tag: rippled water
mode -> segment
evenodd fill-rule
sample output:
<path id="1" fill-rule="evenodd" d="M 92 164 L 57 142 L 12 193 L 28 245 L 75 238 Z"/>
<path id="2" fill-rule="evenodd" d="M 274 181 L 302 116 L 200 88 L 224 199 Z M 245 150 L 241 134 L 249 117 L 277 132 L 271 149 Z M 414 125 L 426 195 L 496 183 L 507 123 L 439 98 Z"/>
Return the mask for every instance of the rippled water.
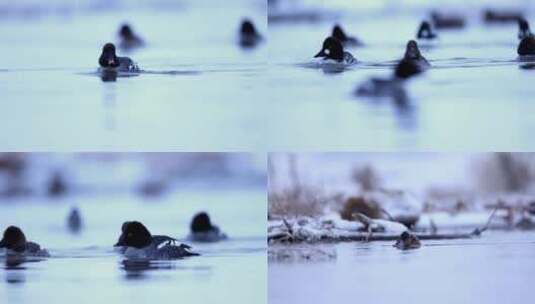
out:
<path id="1" fill-rule="evenodd" d="M 532 66 L 517 60 L 517 24 L 490 26 L 482 24 L 476 11 L 470 11 L 468 27 L 464 30 L 440 32 L 440 39 L 435 43 L 420 48 L 433 67 L 426 74 L 409 82 L 406 86 L 409 103 L 401 108 L 388 98 L 376 99 L 355 96 L 354 92 L 358 86 L 371 77 L 389 77 L 395 60 L 403 56 L 407 41 L 414 38 L 419 22 L 426 13 L 369 12 L 354 9 L 341 12 L 338 17 L 332 17 L 316 23 L 270 23 L 270 45 L 268 81 L 275 98 L 268 113 L 271 124 L 266 141 L 281 150 L 292 147 L 322 150 L 396 151 L 401 150 L 470 150 L 474 151 L 519 150 L 534 149 L 530 136 L 535 127 L 531 114 L 535 108 L 529 97 L 534 93 L 531 84 L 535 79 Z M 356 36 L 366 43 L 367 47 L 347 49 L 362 63 L 341 73 L 327 73 L 321 69 L 309 69 L 300 66 L 311 61 L 335 22 L 341 23 L 348 33 Z"/>
<path id="2" fill-rule="evenodd" d="M 265 231 L 266 223 L 266 200 L 264 190 L 215 190 L 200 192 L 185 191 L 165 197 L 159 200 L 146 201 L 137 196 L 123 195 L 109 195 L 101 197 L 70 197 L 65 200 L 45 204 L 39 199 L 3 202 L 0 206 L 0 221 L 3 230 L 5 225 L 16 224 L 23 229 L 28 239 L 39 243 L 50 251 L 52 258 L 26 261 L 20 264 L 0 259 L 0 299 L 9 303 L 33 303 L 44 299 L 56 303 L 91 303 L 102 301 L 124 303 L 145 303 L 149 301 L 178 301 L 192 303 L 215 303 L 223 299 L 237 303 L 266 303 L 267 272 Z M 187 235 L 191 216 L 204 209 L 210 213 L 214 222 L 229 236 L 229 240 L 211 244 L 192 243 L 185 240 L 202 256 L 170 261 L 134 262 L 125 260 L 121 255 L 113 251 L 112 245 L 117 241 L 122 221 L 137 219 L 146 224 L 153 234 L 166 234 L 183 240 Z M 80 207 L 85 227 L 80 234 L 70 234 L 65 227 L 66 215 L 72 203 Z"/>
<path id="3" fill-rule="evenodd" d="M 478 239 L 441 241 L 427 241 L 419 250 L 400 251 L 392 247 L 392 242 L 356 243 L 343 243 L 335 245 L 324 245 L 323 250 L 334 250 L 338 256 L 334 259 L 320 262 L 269 263 L 269 303 L 323 303 L 341 301 L 354 301 L 364 303 L 524 303 L 532 297 L 532 277 L 535 270 L 535 233 L 490 232 Z"/>

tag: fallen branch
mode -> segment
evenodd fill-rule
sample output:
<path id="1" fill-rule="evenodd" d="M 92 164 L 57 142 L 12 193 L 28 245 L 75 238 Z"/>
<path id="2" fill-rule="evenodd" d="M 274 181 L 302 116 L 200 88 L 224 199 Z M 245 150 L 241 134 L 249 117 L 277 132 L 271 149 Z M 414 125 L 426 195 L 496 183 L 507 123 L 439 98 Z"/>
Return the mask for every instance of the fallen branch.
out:
<path id="1" fill-rule="evenodd" d="M 496 206 L 493 210 L 486 223 L 483 227 L 479 228 L 477 228 L 471 233 L 475 236 L 480 236 L 484 231 L 488 230 L 489 226 L 490 226 L 491 222 L 495 215 L 498 208 L 498 206 Z"/>
<path id="2" fill-rule="evenodd" d="M 345 242 L 385 241 L 395 241 L 399 238 L 398 234 L 379 235 L 381 234 L 369 235 L 367 232 L 349 236 L 321 236 L 318 240 L 314 241 L 301 240 L 297 239 L 287 240 L 287 234 L 280 233 L 268 236 L 268 241 L 276 243 L 322 243 Z M 473 233 L 464 234 L 460 233 L 456 233 L 452 234 L 414 234 L 421 240 L 442 240 L 465 239 L 469 239 L 474 237 Z"/>

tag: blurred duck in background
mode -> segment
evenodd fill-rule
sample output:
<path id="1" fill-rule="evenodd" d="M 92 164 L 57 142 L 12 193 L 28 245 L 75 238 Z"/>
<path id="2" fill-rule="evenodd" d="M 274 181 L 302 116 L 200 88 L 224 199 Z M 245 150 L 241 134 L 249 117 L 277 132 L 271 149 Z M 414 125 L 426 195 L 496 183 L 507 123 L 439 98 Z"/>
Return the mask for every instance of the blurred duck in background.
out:
<path id="1" fill-rule="evenodd" d="M 252 48 L 257 46 L 263 39 L 256 29 L 252 21 L 246 18 L 242 21 L 239 32 L 239 45 L 243 48 Z"/>
<path id="2" fill-rule="evenodd" d="M 127 51 L 132 50 L 136 48 L 143 47 L 145 44 L 144 40 L 136 34 L 128 23 L 123 23 L 118 31 L 119 41 L 118 45 L 120 49 Z"/>
<path id="3" fill-rule="evenodd" d="M 417 39 L 422 40 L 433 40 L 437 38 L 438 37 L 431 26 L 431 24 L 427 21 L 423 21 L 420 25 L 420 26 L 417 33 Z"/>
<path id="4" fill-rule="evenodd" d="M 432 11 L 430 15 L 432 23 L 436 29 L 460 29 L 465 27 L 466 23 L 465 18 L 462 16 L 451 13 L 447 14 L 437 11 Z"/>
<path id="5" fill-rule="evenodd" d="M 340 25 L 337 24 L 333 27 L 331 36 L 337 39 L 342 43 L 344 47 L 353 47 L 362 46 L 364 45 L 360 40 L 355 37 L 347 35 Z"/>
<path id="6" fill-rule="evenodd" d="M 67 227 L 69 231 L 73 233 L 77 233 L 81 231 L 82 227 L 82 220 L 81 215 L 78 208 L 77 207 L 73 207 L 70 211 L 67 217 Z"/>
<path id="7" fill-rule="evenodd" d="M 518 21 L 519 20 L 524 18 L 523 13 L 519 11 L 509 10 L 510 11 L 504 10 L 486 9 L 483 13 L 483 20 L 487 23 L 514 23 Z"/>
<path id="8" fill-rule="evenodd" d="M 209 215 L 205 212 L 198 212 L 193 218 L 190 225 L 190 234 L 188 239 L 195 242 L 215 242 L 227 239 L 228 238 L 226 234 L 220 231 L 219 227 L 212 224 Z"/>
<path id="9" fill-rule="evenodd" d="M 53 197 L 58 197 L 64 195 L 67 191 L 67 185 L 63 175 L 60 171 L 56 171 L 51 175 L 49 181 L 48 179 L 47 192 L 48 196 Z"/>

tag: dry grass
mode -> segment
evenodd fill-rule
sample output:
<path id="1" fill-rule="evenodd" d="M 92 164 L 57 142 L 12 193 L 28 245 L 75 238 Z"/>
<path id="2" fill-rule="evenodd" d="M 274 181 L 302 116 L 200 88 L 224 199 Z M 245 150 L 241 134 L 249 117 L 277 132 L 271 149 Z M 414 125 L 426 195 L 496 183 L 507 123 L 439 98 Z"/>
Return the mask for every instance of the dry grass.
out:
<path id="1" fill-rule="evenodd" d="M 535 154 L 531 153 L 510 153 L 493 153 L 475 163 L 475 175 L 477 184 L 481 191 L 489 193 L 498 193 L 502 192 L 509 193 L 526 193 L 535 182 Z"/>

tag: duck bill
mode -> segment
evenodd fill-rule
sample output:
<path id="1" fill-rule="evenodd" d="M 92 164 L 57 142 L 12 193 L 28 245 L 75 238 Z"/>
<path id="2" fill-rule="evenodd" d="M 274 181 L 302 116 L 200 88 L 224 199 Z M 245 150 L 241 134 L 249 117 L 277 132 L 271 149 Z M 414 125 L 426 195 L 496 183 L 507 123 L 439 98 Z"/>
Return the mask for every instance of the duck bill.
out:
<path id="1" fill-rule="evenodd" d="M 326 54 L 324 49 L 321 50 L 321 51 L 314 56 L 314 58 L 322 57 L 326 57 L 328 55 Z"/>
<path id="2" fill-rule="evenodd" d="M 115 245 L 114 243 L 114 247 L 118 247 L 125 246 L 124 237 L 122 234 Z"/>
<path id="3" fill-rule="evenodd" d="M 0 248 L 2 248 L 6 247 L 6 243 L 4 239 L 3 238 L 0 242 Z"/>

